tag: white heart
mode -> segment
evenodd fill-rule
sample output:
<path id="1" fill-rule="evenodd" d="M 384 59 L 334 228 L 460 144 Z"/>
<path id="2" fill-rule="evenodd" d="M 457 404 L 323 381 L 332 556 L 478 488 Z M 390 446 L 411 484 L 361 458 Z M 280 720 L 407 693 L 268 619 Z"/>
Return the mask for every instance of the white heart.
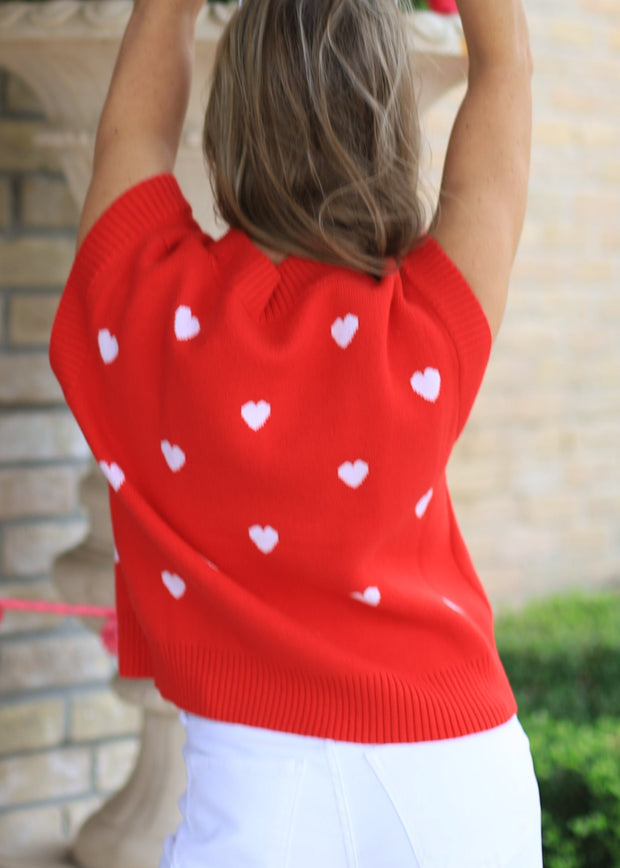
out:
<path id="1" fill-rule="evenodd" d="M 416 516 L 421 519 L 425 513 L 427 508 L 430 501 L 433 496 L 433 489 L 431 488 L 418 502 L 416 505 L 415 510 Z"/>
<path id="2" fill-rule="evenodd" d="M 200 324 L 197 318 L 192 315 L 191 307 L 180 305 L 175 312 L 175 321 L 174 326 L 175 330 L 175 334 L 178 340 L 188 340 L 196 336 L 200 331 Z"/>
<path id="3" fill-rule="evenodd" d="M 348 461 L 342 464 L 338 469 L 338 476 L 343 482 L 352 488 L 356 488 L 360 486 L 368 474 L 369 468 L 367 463 L 359 459 L 353 464 Z"/>
<path id="4" fill-rule="evenodd" d="M 107 479 L 109 483 L 115 491 L 118 491 L 125 480 L 125 476 L 121 468 L 115 462 L 109 463 L 100 460 L 99 465 Z"/>
<path id="5" fill-rule="evenodd" d="M 119 348 L 117 339 L 110 333 L 108 329 L 101 329 L 98 334 L 98 343 L 101 356 L 104 362 L 108 364 L 114 361 L 118 355 Z"/>
<path id="6" fill-rule="evenodd" d="M 435 368 L 427 367 L 424 372 L 418 371 L 414 373 L 411 379 L 411 386 L 415 392 L 429 402 L 435 402 L 439 395 L 441 384 L 441 379 L 439 371 Z"/>
<path id="7" fill-rule="evenodd" d="M 381 594 L 379 590 L 376 586 L 370 586 L 365 589 L 363 593 L 357 591 L 351 592 L 351 597 L 361 602 L 374 607 L 378 606 L 381 600 Z"/>
<path id="8" fill-rule="evenodd" d="M 279 537 L 277 531 L 269 525 L 263 528 L 257 524 L 249 528 L 249 533 L 250 537 L 260 551 L 266 554 L 271 552 L 279 541 Z"/>
<path id="9" fill-rule="evenodd" d="M 161 575 L 163 583 L 174 598 L 178 600 L 183 596 L 186 590 L 186 585 L 182 578 L 175 574 L 164 570 Z"/>
<path id="10" fill-rule="evenodd" d="M 263 400 L 261 400 L 257 403 L 250 401 L 244 404 L 241 409 L 241 414 L 244 420 L 251 429 L 255 431 L 259 430 L 265 423 L 269 417 L 271 412 L 270 404 Z"/>
<path id="11" fill-rule="evenodd" d="M 168 440 L 163 440 L 161 443 L 161 449 L 167 463 L 171 470 L 175 472 L 182 468 L 186 460 L 185 452 L 177 445 L 172 445 Z"/>
<path id="12" fill-rule="evenodd" d="M 452 601 L 445 597 L 442 597 L 444 604 L 455 612 L 461 615 L 465 616 L 466 614 L 464 610 L 459 606 Z"/>
<path id="13" fill-rule="evenodd" d="M 358 329 L 359 323 L 358 317 L 354 314 L 348 313 L 344 319 L 338 318 L 334 321 L 331 327 L 331 333 L 334 340 L 342 349 L 347 348 L 353 339 L 355 334 Z"/>

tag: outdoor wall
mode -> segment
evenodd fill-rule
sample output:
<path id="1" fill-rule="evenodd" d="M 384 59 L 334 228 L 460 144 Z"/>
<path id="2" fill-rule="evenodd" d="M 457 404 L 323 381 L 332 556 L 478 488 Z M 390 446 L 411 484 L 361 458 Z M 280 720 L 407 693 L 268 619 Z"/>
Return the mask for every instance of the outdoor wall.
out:
<path id="1" fill-rule="evenodd" d="M 32 139 L 41 126 L 39 105 L 18 80 L 0 73 L 0 597 L 57 598 L 48 577 L 54 557 L 82 540 L 88 524 L 78 502 L 78 486 L 88 467 L 89 450 L 68 409 L 48 362 L 48 345 L 52 321 L 74 252 L 77 211 L 62 176 Z M 0 627 L 0 854 L 69 840 L 105 794 L 117 789 L 133 765 L 140 722 L 136 708 L 126 705 L 107 687 L 114 665 L 97 638 L 74 619 L 7 613 Z"/>
<path id="2" fill-rule="evenodd" d="M 620 118 L 617 93 L 620 82 L 620 9 L 616 0 L 527 0 L 534 54 L 534 148 L 528 213 L 505 319 L 476 408 L 451 463 L 450 476 L 456 510 L 475 562 L 497 608 L 574 586 L 593 588 L 620 579 L 620 470 L 617 457 L 620 441 Z M 57 301 L 72 260 L 77 215 L 62 178 L 31 139 L 40 125 L 37 104 L 16 80 L 0 80 L 0 596 L 52 597 L 49 572 L 54 556 L 81 540 L 87 527 L 78 503 L 78 484 L 86 469 L 88 450 L 64 403 L 47 361 L 47 343 Z M 96 638 L 76 621 L 8 614 L 0 628 L 0 851 L 39 841 L 69 841 L 82 819 L 129 771 L 136 749 L 137 713 L 107 688 L 113 665 Z M 429 184 L 436 186 L 448 129 L 462 91 L 452 94 L 427 116 Z"/>
<path id="3" fill-rule="evenodd" d="M 620 580 L 620 114 L 617 103 L 620 84 L 620 7 L 616 0 L 526 0 L 534 54 L 534 115 L 532 169 L 528 210 L 505 318 L 484 385 L 469 426 L 453 457 L 451 483 L 461 526 L 491 597 L 497 604 L 518 602 L 573 586 L 594 587 Z M 439 157 L 445 134 L 447 102 L 431 117 L 431 144 Z"/>

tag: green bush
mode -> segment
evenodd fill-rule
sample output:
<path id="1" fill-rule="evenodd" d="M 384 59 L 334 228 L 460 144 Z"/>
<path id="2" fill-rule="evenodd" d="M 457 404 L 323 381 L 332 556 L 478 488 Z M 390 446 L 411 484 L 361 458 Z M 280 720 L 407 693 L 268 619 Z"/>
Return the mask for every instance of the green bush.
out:
<path id="1" fill-rule="evenodd" d="M 519 703 L 519 716 L 529 736 L 540 789 L 543 812 L 544 868 L 620 868 L 620 592 L 610 592 L 598 596 L 572 595 L 531 605 L 522 612 L 499 617 L 496 630 L 499 650 Z"/>

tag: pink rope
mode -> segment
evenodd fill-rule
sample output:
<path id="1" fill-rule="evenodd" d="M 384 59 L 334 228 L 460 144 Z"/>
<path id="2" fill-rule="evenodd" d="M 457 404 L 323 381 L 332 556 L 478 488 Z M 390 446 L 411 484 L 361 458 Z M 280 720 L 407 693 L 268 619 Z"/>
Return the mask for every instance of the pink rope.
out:
<path id="1" fill-rule="evenodd" d="M 5 611 L 32 612 L 100 618 L 104 619 L 104 623 L 100 633 L 100 637 L 106 649 L 112 654 L 116 654 L 118 649 L 117 621 L 115 608 L 109 607 L 49 602 L 51 601 L 15 599 L 0 598 L 0 623 Z"/>

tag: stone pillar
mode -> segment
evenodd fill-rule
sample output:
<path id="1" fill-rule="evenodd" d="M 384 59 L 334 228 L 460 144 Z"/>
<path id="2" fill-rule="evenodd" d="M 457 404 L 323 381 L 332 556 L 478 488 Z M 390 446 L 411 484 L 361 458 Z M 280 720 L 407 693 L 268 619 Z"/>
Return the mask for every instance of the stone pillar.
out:
<path id="1" fill-rule="evenodd" d="M 79 206 L 83 202 L 90 175 L 94 135 L 123 29 L 131 10 L 131 0 L 49 0 L 42 2 L 0 4 L 0 64 L 23 78 L 40 98 L 50 125 L 40 141 L 55 154 Z M 181 749 L 183 734 L 175 707 L 163 701 L 151 682 L 116 678 L 113 685 L 121 696 L 145 710 L 141 746 L 135 769 L 124 787 L 84 824 L 75 842 L 72 855 L 81 868 L 143 868 L 157 865 L 164 837 L 176 828 L 179 816 L 176 803 L 184 787 L 185 773 Z M 113 605 L 113 536 L 108 510 L 107 482 L 96 467 L 80 487 L 81 501 L 90 514 L 90 534 L 80 546 L 57 559 L 54 570 L 54 582 L 62 598 L 68 602 Z M 224 228 L 214 226 L 212 201 L 199 148 L 206 87 L 217 41 L 236 5 L 214 4 L 204 9 L 198 20 L 195 76 L 176 174 L 203 228 L 217 236 Z M 417 12 L 408 21 L 419 74 L 419 98 L 421 111 L 463 78 L 466 71 L 462 32 L 458 19 Z"/>

